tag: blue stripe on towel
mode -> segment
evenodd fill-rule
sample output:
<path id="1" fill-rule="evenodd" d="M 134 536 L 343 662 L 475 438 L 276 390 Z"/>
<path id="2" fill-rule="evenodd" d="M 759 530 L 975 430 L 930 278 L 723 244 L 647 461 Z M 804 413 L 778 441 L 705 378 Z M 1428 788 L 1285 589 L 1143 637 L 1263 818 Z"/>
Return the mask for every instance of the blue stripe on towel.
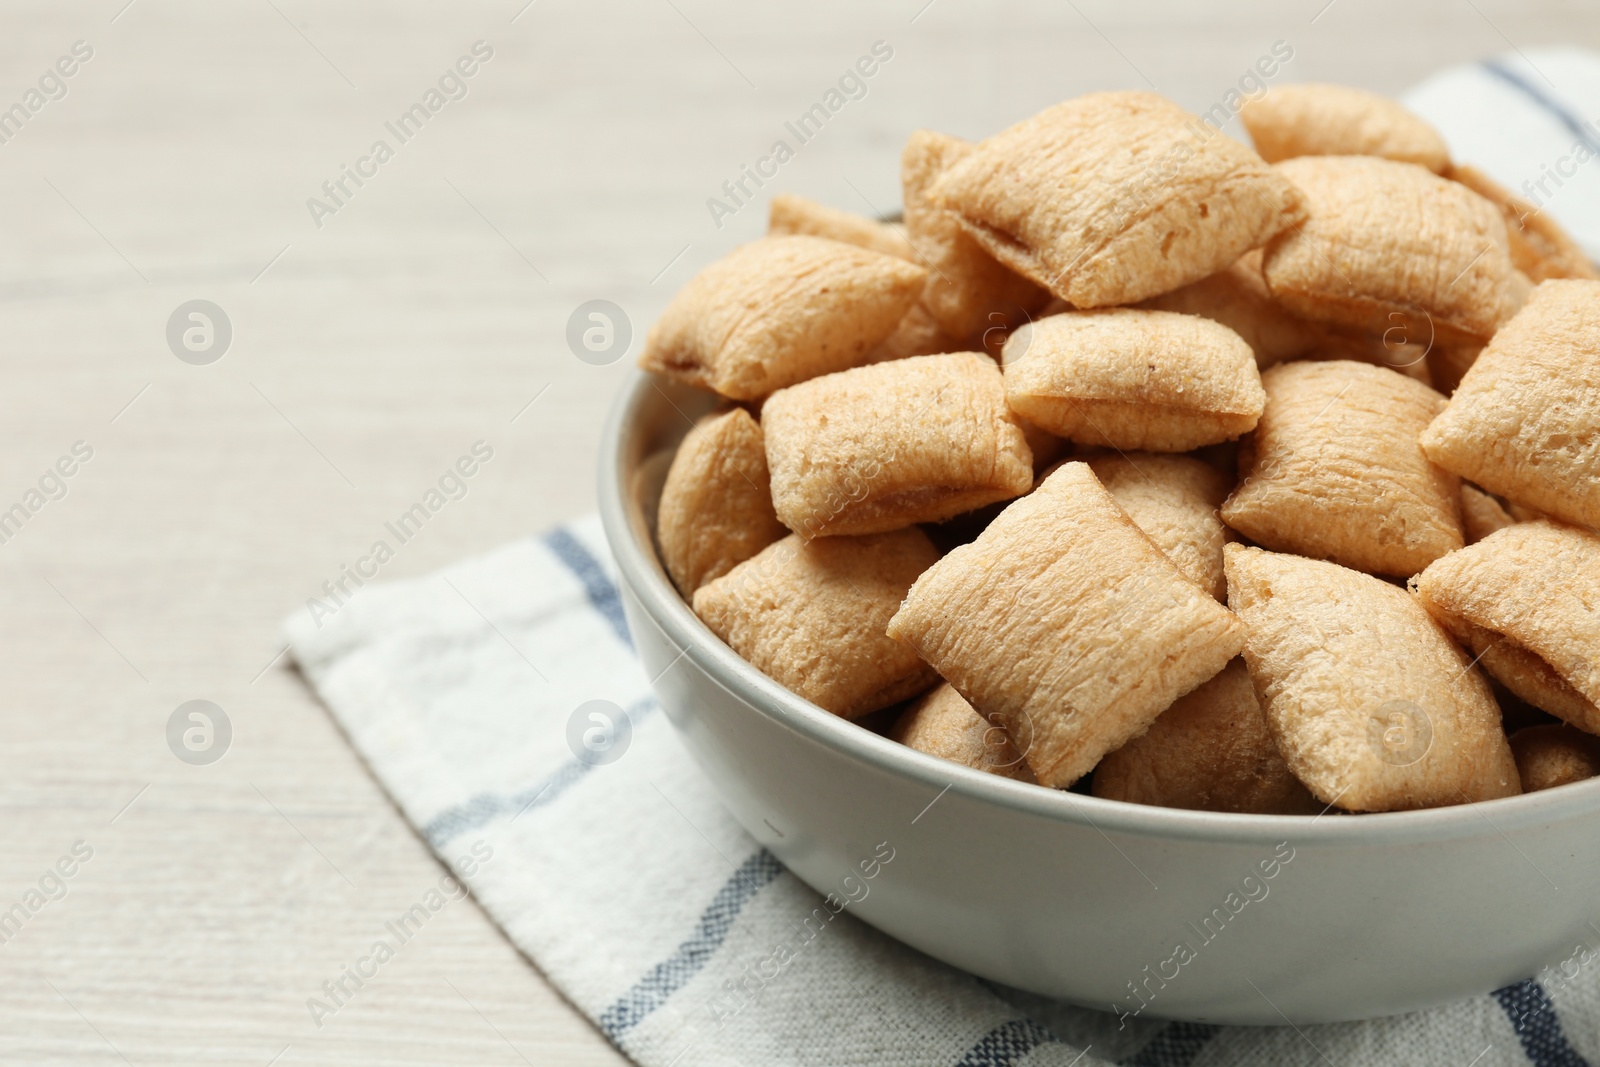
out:
<path id="1" fill-rule="evenodd" d="M 1535 979 L 1528 979 L 1495 991 L 1494 996 L 1513 1025 L 1524 1052 L 1534 1067 L 1588 1067 L 1587 1061 L 1568 1043 L 1549 993 Z"/>
<path id="2" fill-rule="evenodd" d="M 955 1067 L 1014 1067 L 1036 1048 L 1043 1044 L 1061 1044 L 1060 1039 L 1047 1028 L 1028 1018 L 1020 1018 L 1003 1023 L 990 1031 L 966 1052 Z"/>
<path id="3" fill-rule="evenodd" d="M 1587 124 L 1564 105 L 1521 74 L 1495 61 L 1485 61 L 1480 65 L 1489 73 L 1517 89 L 1564 125 L 1580 141 L 1596 152 L 1600 154 L 1600 142 Z"/>
<path id="4" fill-rule="evenodd" d="M 1130 1067 L 1189 1067 L 1204 1048 L 1221 1029 L 1218 1025 L 1189 1022 L 1173 1022 L 1164 1027 L 1138 1054 L 1124 1062 Z"/>
<path id="5" fill-rule="evenodd" d="M 619 592 L 595 557 L 565 528 L 558 527 L 545 534 L 542 540 L 552 552 L 580 581 L 591 604 L 605 619 L 620 640 L 632 650 L 633 644 L 623 613 Z"/>
<path id="6" fill-rule="evenodd" d="M 742 908 L 764 887 L 784 872 L 784 868 L 769 851 L 762 849 L 751 855 L 718 891 L 701 915 L 693 934 L 669 956 L 660 962 L 600 1015 L 598 1024 L 607 1037 L 618 1044 L 625 1033 L 639 1024 L 698 974 L 726 939 Z"/>
<path id="7" fill-rule="evenodd" d="M 439 848 L 460 834 L 486 824 L 503 815 L 509 814 L 515 817 L 524 811 L 544 806 L 552 801 L 596 767 L 572 758 L 551 774 L 527 788 L 509 796 L 495 793 L 480 793 L 463 803 L 446 809 L 428 822 L 422 829 L 423 835 L 434 848 Z M 633 729 L 660 705 L 652 697 L 645 697 L 625 710 Z"/>

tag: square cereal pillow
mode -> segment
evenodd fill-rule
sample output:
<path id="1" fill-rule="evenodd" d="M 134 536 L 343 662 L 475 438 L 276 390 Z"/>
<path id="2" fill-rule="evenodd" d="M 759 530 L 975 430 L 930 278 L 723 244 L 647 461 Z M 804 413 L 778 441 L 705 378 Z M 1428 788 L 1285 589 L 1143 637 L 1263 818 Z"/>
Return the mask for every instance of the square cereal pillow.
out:
<path id="1" fill-rule="evenodd" d="M 1259 246 L 1301 217 L 1301 194 L 1251 150 L 1228 137 L 1198 139 L 1191 127 L 1198 121 L 1174 103 L 1149 92 L 1101 92 L 1060 103 L 981 142 L 973 152 L 942 174 L 930 192 L 994 257 L 1076 307 L 1092 308 L 1131 303 L 1186 285 L 1225 268 L 1247 250 Z"/>
<path id="2" fill-rule="evenodd" d="M 864 364 L 916 303 L 928 272 L 902 259 L 809 234 L 766 237 L 736 250 L 702 270 L 672 300 L 648 334 L 638 365 L 736 400 L 760 400 L 777 389 L 820 375 Z"/>
<path id="3" fill-rule="evenodd" d="M 1545 519 L 1506 526 L 1474 545 L 1435 562 L 1415 578 L 1415 592 L 1422 605 L 1463 644 L 1470 648 L 1485 671 L 1523 700 L 1590 733 L 1600 735 L 1600 535 Z"/>
<path id="4" fill-rule="evenodd" d="M 1276 170 L 1303 191 L 1308 217 L 1267 244 L 1263 262 L 1266 280 L 1274 296 L 1292 311 L 1308 318 L 1387 336 L 1395 330 L 1409 340 L 1451 343 L 1483 343 L 1513 314 L 1527 295 L 1529 282 L 1512 264 L 1506 226 L 1495 206 L 1463 186 L 1413 164 L 1365 156 L 1303 156 L 1277 165 Z"/>
<path id="5" fill-rule="evenodd" d="M 1013 410 L 1042 429 L 1080 444 L 1126 450 L 1180 452 L 1233 439 L 1254 428 L 1266 402 L 1255 357 L 1247 343 L 1226 327 L 1205 318 L 1162 311 L 1120 308 L 1060 313 L 1020 328 L 1007 341 L 1003 352 L 1006 399 Z"/>
<path id="6" fill-rule="evenodd" d="M 694 592 L 693 609 L 712 631 L 746 661 L 794 693 L 843 718 L 854 719 L 919 694 L 937 681 L 936 673 L 908 647 L 885 636 L 884 628 L 915 579 L 938 560 L 938 553 L 921 529 L 912 528 L 866 537 L 836 537 L 808 541 L 793 533 Z"/>
<path id="7" fill-rule="evenodd" d="M 1537 286 L 1527 304 L 1493 339 L 1469 369 L 1444 410 L 1422 433 L 1421 446 L 1434 462 L 1493 493 L 1568 522 L 1591 527 L 1600 526 L 1600 281 L 1550 280 Z"/>
<path id="8" fill-rule="evenodd" d="M 761 427 L 747 411 L 739 408 L 707 416 L 696 422 L 675 453 L 664 484 L 657 512 L 657 537 L 665 567 L 682 594 L 688 598 L 704 583 L 719 577 L 788 533 L 774 513 Z"/>
<path id="9" fill-rule="evenodd" d="M 1268 400 L 1260 424 L 1240 448 L 1240 483 L 1222 507 L 1222 521 L 1252 540 L 1273 550 L 1329 560 L 1366 572 L 1408 579 L 1434 560 L 1463 546 L 1459 479 L 1428 460 L 1416 438 L 1445 404 L 1444 398 L 1427 387 L 1391 370 L 1351 361 L 1289 362 L 1269 369 L 1262 377 Z"/>
<path id="10" fill-rule="evenodd" d="M 1234 544 L 1225 549 L 1229 603 L 1245 626 L 1244 659 L 1290 771 L 1323 803 L 1352 811 L 1393 811 L 1473 802 L 1518 794 L 1520 783 L 1492 690 L 1469 659 L 1405 590 L 1380 579 L 1331 563 Z"/>
<path id="11" fill-rule="evenodd" d="M 772 475 L 772 496 L 778 517 L 787 527 L 808 537 L 882 532 L 924 522 L 936 522 L 1028 491 L 1032 485 L 1032 458 L 1023 433 L 1007 407 L 1001 373 L 990 359 L 970 352 L 906 358 L 824 376 L 775 393 L 763 407 L 767 459 Z"/>
<path id="12" fill-rule="evenodd" d="M 1008 506 L 973 543 L 957 548 L 916 581 L 887 631 L 933 665 L 983 717 L 996 716 L 1014 742 L 1026 738 L 1025 759 L 1040 784 L 1060 787 L 1072 784 L 1108 753 L 1144 731 L 1163 709 L 1219 672 L 1243 645 L 1243 629 L 1233 615 L 1183 574 L 1130 519 L 1084 463 L 1068 462 L 1049 475 L 1034 492 Z"/>

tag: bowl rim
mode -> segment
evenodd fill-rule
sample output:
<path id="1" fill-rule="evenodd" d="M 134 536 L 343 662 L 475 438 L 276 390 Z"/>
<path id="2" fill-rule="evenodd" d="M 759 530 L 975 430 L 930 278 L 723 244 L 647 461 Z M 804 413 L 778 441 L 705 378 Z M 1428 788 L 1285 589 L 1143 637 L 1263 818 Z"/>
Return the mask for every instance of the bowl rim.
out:
<path id="1" fill-rule="evenodd" d="M 1027 815 L 1139 837 L 1229 844 L 1272 845 L 1288 839 L 1296 844 L 1388 846 L 1449 840 L 1495 833 L 1517 848 L 1505 831 L 1600 814 L 1600 778 L 1517 796 L 1428 809 L 1347 816 L 1333 809 L 1324 813 L 1334 817 L 1209 812 L 1136 804 L 1018 782 L 921 753 L 821 709 L 757 670 L 721 641 L 699 620 L 664 573 L 653 545 L 641 544 L 629 519 L 627 490 L 637 466 L 628 464 L 629 431 L 653 392 L 672 403 L 660 387 L 668 379 L 636 368 L 613 403 L 602 432 L 598 474 L 599 508 L 604 531 L 624 584 L 666 637 L 715 682 L 765 718 L 856 763 L 928 786 L 931 800 L 948 792 Z"/>

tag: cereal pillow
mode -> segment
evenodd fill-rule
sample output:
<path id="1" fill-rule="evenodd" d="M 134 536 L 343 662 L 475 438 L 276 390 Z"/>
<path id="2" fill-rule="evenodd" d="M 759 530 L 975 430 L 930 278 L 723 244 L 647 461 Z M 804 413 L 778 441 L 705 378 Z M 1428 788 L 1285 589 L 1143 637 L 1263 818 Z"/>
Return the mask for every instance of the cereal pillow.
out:
<path id="1" fill-rule="evenodd" d="M 1032 457 L 1023 432 L 1007 408 L 1001 373 L 989 359 L 970 352 L 908 358 L 823 376 L 775 393 L 762 408 L 767 460 L 772 473 L 772 496 L 778 518 L 790 529 L 808 536 L 885 532 L 917 523 L 938 521 L 1029 491 L 1033 480 Z"/>
<path id="2" fill-rule="evenodd" d="M 657 511 L 657 534 L 664 565 L 680 591 L 687 597 L 706 582 L 719 577 L 787 533 L 774 512 L 761 428 L 748 412 L 738 408 L 724 413 L 708 415 L 697 422 L 679 445 L 666 478 Z"/>
<path id="3" fill-rule="evenodd" d="M 1239 622 L 1208 593 L 1189 581 L 1131 520 L 1083 463 L 1067 462 L 1030 494 L 1008 506 L 972 543 L 955 549 L 915 582 L 887 631 L 933 666 L 983 717 L 996 716 L 1013 739 L 1028 738 L 1023 754 L 1038 782 L 1050 786 L 1070 786 L 1104 756 L 1145 730 L 1163 709 L 1219 672 L 1239 651 L 1243 637 Z"/>
<path id="4" fill-rule="evenodd" d="M 1566 725 L 1547 724 L 1527 727 L 1510 736 L 1510 744 L 1515 758 L 1523 792 L 1533 792 L 1588 779 L 1600 775 L 1600 739 Z"/>
<path id="5" fill-rule="evenodd" d="M 1405 591 L 1382 580 L 1326 562 L 1231 544 L 1225 552 L 1230 605 L 1247 628 L 1243 654 L 1287 765 L 1321 802 L 1352 811 L 1387 811 L 1441 806 L 1515 795 L 1521 788 L 1491 688 L 1464 654 Z"/>
<path id="6" fill-rule="evenodd" d="M 1230 535 L 1217 512 L 1228 492 L 1230 481 L 1205 462 L 1192 456 L 1139 453 L 1112 453 L 1087 458 L 1091 470 L 1129 516 L 1186 577 L 1221 601 L 1226 599 L 1222 551 Z"/>
<path id="7" fill-rule="evenodd" d="M 1419 165 L 1438 173 L 1449 167 L 1449 151 L 1442 137 L 1431 125 L 1392 99 L 1356 88 L 1327 84 L 1299 84 L 1274 87 L 1263 96 L 1245 101 L 1239 115 L 1262 159 L 1272 163 L 1299 156 L 1375 156 Z"/>
<path id="8" fill-rule="evenodd" d="M 1054 106 L 980 143 L 973 152 L 941 175 L 931 190 L 934 201 L 956 214 L 965 228 L 996 258 L 1080 309 L 1138 302 L 1216 273 L 1302 217 L 1301 194 L 1250 150 L 1227 136 L 1199 140 L 1192 130 L 1196 118 L 1153 92 L 1092 93 Z"/>
<path id="9" fill-rule="evenodd" d="M 965 341 L 976 341 L 992 330 L 999 336 L 1024 321 L 1048 299 L 1048 292 L 998 262 L 949 214 L 932 201 L 928 192 L 940 174 L 973 151 L 971 143 L 922 129 L 909 138 L 903 151 L 901 165 L 905 224 L 908 238 L 930 272 L 920 301 L 948 335 Z"/>
<path id="10" fill-rule="evenodd" d="M 1123 308 L 1057 314 L 1017 330 L 1007 342 L 1003 353 L 1006 397 L 1013 410 L 1047 431 L 1080 444 L 1129 450 L 1181 452 L 1235 438 L 1255 427 L 1266 399 L 1251 348 L 1228 328 L 1204 318 L 1161 311 Z"/>
<path id="11" fill-rule="evenodd" d="M 938 553 L 921 529 L 912 528 L 881 535 L 807 540 L 792 534 L 694 592 L 693 609 L 707 627 L 745 660 L 794 693 L 841 717 L 853 719 L 919 694 L 938 680 L 932 669 L 907 646 L 884 636 L 884 627 L 917 577 L 938 560 Z"/>
<path id="12" fill-rule="evenodd" d="M 1522 699 L 1590 733 L 1600 734 L 1600 567 L 1600 535 L 1546 520 L 1513 524 L 1431 565 L 1415 579 L 1416 594 L 1424 607 L 1477 656 L 1484 670 Z"/>
<path id="13" fill-rule="evenodd" d="M 743 246 L 699 272 L 674 298 L 649 332 L 639 366 L 738 400 L 758 400 L 775 390 L 823 374 L 863 364 L 898 325 L 917 299 L 928 272 L 904 260 L 821 237 L 790 235 L 765 238 Z"/>
<path id="14" fill-rule="evenodd" d="M 1600 281 L 1554 280 L 1540 284 L 1524 309 L 1496 335 L 1464 377 L 1445 409 L 1421 436 L 1422 448 L 1435 463 L 1506 499 L 1579 525 L 1600 526 Z"/>
<path id="15" fill-rule="evenodd" d="M 1465 543 L 1460 518 L 1460 479 L 1429 461 L 1416 438 L 1445 404 L 1444 398 L 1423 385 L 1389 370 L 1351 361 L 1292 362 L 1269 369 L 1262 377 L 1268 399 L 1260 423 L 1240 449 L 1240 483 L 1221 509 L 1222 521 L 1252 540 L 1274 550 L 1331 560 L 1357 570 L 1406 578 Z"/>
<path id="16" fill-rule="evenodd" d="M 1186 809 L 1267 814 L 1315 814 L 1324 809 L 1292 774 L 1278 749 L 1243 660 L 1236 658 L 1219 674 L 1163 711 L 1148 731 L 1106 756 L 1094 772 L 1092 794 L 1108 799 Z"/>
<path id="17" fill-rule="evenodd" d="M 1528 281 L 1512 265 L 1505 223 L 1494 206 L 1462 186 L 1412 164 L 1371 157 L 1307 156 L 1280 163 L 1275 169 L 1304 193 L 1308 219 L 1268 243 L 1263 259 L 1265 278 L 1275 297 L 1294 312 L 1311 319 L 1350 326 L 1378 335 L 1399 328 L 1410 338 L 1481 343 L 1514 313 L 1527 293 Z"/>
<path id="18" fill-rule="evenodd" d="M 1018 747 L 1000 727 L 985 720 L 947 683 L 943 683 L 916 701 L 900 716 L 890 734 L 892 739 L 918 751 L 996 775 L 1030 782 L 1034 780 Z"/>
<path id="19" fill-rule="evenodd" d="M 770 202 L 768 235 L 809 235 L 826 238 L 915 262 L 917 257 L 905 235 L 890 225 L 844 211 L 792 194 L 776 194 Z"/>

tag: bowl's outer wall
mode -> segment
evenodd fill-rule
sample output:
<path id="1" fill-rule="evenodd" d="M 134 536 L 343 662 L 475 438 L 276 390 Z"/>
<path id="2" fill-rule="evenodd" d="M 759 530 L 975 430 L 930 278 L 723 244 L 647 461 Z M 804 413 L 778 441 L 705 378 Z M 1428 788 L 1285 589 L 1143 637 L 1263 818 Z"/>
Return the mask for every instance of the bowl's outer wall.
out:
<path id="1" fill-rule="evenodd" d="M 1395 1013 L 1489 991 L 1568 957 L 1579 942 L 1600 947 L 1600 904 L 1599 793 L 1583 784 L 1582 803 L 1542 803 L 1510 819 L 1494 817 L 1495 804 L 1479 805 L 1447 833 L 1412 833 L 1413 817 L 1358 817 L 1372 832 L 1351 833 L 1351 816 L 1273 819 L 1169 813 L 1171 828 L 1132 825 L 1116 803 L 1057 792 L 1038 802 L 1038 788 L 1000 780 L 914 754 L 863 730 L 837 731 L 827 714 L 772 690 L 686 613 L 655 558 L 650 524 L 663 467 L 658 460 L 708 402 L 643 375 L 618 405 L 603 457 L 601 507 L 623 574 L 623 603 L 643 664 L 672 723 L 739 823 L 818 893 L 866 894 L 849 912 L 925 953 L 998 982 L 1100 1009 L 1206 1022 L 1264 1024 L 1327 1022 Z M 895 855 L 874 880 L 843 881 L 887 843 Z"/>

